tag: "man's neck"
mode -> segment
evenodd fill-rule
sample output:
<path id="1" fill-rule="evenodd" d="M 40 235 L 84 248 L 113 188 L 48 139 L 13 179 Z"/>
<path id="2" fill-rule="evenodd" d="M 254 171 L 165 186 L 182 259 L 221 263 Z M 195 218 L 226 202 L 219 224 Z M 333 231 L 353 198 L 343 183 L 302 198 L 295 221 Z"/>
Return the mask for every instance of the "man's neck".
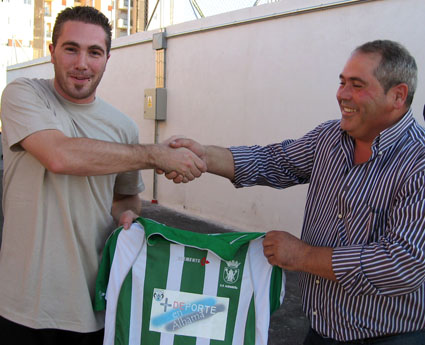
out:
<path id="1" fill-rule="evenodd" d="M 355 141 L 354 158 L 354 164 L 356 165 L 364 163 L 368 161 L 372 154 L 372 148 L 371 150 L 372 143 L 358 140 Z"/>

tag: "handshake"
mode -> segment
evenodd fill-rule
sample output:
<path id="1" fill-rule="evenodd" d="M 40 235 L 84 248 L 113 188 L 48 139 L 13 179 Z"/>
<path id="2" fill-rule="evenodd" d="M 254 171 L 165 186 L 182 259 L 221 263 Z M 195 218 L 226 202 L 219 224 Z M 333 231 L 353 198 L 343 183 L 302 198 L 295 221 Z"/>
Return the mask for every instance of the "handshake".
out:
<path id="1" fill-rule="evenodd" d="M 207 172 L 207 158 L 206 147 L 190 139 L 177 136 L 173 136 L 160 144 L 163 154 L 156 157 L 156 172 L 159 174 L 164 174 L 167 179 L 172 180 L 176 183 L 186 183 L 200 177 L 203 173 Z"/>

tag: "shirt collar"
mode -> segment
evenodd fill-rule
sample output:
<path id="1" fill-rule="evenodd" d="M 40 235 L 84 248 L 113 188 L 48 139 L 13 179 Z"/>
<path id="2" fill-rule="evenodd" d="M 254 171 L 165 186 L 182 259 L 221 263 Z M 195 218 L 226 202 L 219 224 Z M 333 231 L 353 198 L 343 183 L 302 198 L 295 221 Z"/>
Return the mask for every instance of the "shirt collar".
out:
<path id="1" fill-rule="evenodd" d="M 412 125 L 414 121 L 412 109 L 409 109 L 401 119 L 397 123 L 381 132 L 374 140 L 371 147 L 372 151 L 372 155 L 370 159 L 373 159 L 385 151 L 396 143 L 401 137 L 405 135 L 407 128 Z M 355 145 L 354 140 L 346 131 L 340 129 L 342 134 L 341 138 L 341 142 L 344 152 L 346 153 L 347 159 L 350 163 L 352 160 L 352 154 Z"/>
<path id="2" fill-rule="evenodd" d="M 394 143 L 398 142 L 401 137 L 404 136 L 407 129 L 409 127 L 413 124 L 414 121 L 412 109 L 410 108 L 407 112 L 397 123 L 381 132 L 375 139 L 372 145 L 372 150 L 373 152 L 377 151 L 382 152 L 386 150 L 394 144 Z"/>

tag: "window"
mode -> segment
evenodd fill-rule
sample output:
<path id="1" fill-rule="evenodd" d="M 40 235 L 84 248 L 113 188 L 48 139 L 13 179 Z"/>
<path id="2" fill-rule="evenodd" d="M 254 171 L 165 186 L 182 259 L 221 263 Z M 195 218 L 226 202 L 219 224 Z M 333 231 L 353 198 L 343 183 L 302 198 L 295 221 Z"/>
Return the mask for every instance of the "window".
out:
<path id="1" fill-rule="evenodd" d="M 45 16 L 49 16 L 49 18 L 52 14 L 52 6 L 51 2 L 49 2 L 45 1 L 44 4 L 44 8 Z"/>

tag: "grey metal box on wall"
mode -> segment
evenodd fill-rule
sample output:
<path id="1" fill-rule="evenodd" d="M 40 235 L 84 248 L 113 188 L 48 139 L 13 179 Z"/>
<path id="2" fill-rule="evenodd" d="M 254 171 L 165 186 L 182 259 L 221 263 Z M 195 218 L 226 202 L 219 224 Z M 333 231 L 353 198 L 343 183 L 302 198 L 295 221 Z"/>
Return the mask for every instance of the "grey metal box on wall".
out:
<path id="1" fill-rule="evenodd" d="M 154 88 L 152 89 L 145 89 L 144 98 L 144 118 L 154 120 L 166 120 L 167 100 L 166 88 Z"/>

